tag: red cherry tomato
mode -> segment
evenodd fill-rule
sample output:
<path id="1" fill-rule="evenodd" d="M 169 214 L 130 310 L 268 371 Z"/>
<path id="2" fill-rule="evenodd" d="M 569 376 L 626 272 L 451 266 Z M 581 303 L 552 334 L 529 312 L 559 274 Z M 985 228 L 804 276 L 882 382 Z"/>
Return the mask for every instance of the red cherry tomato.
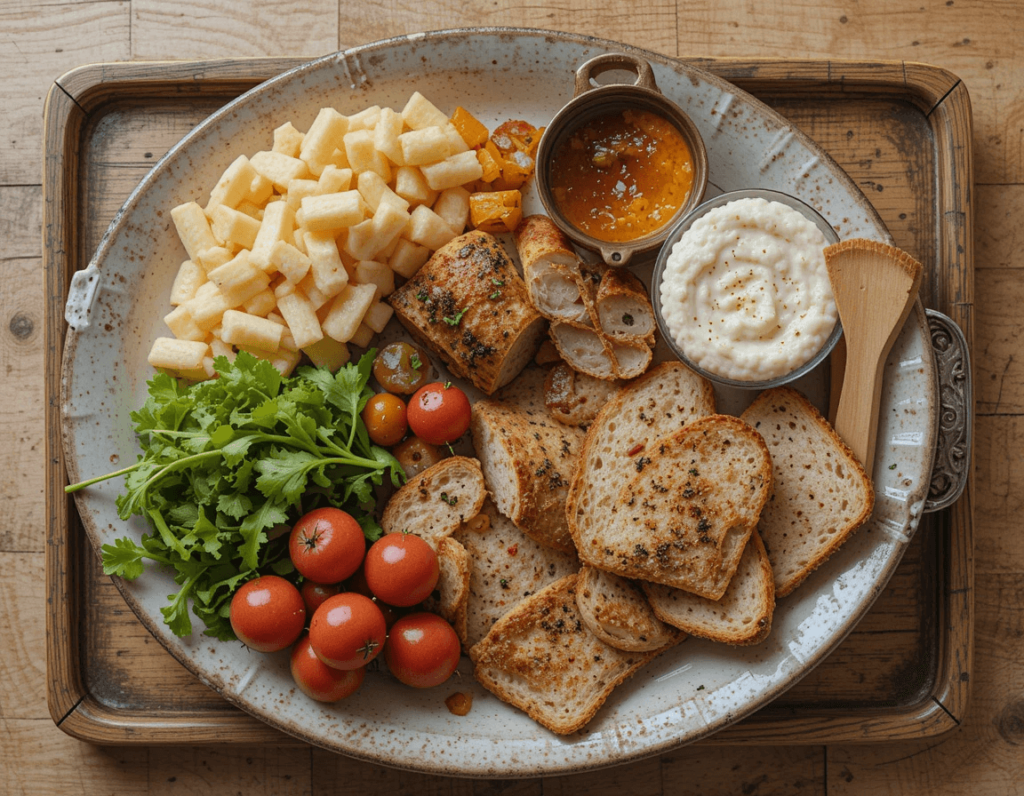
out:
<path id="1" fill-rule="evenodd" d="M 423 612 L 408 615 L 398 620 L 392 628 L 384 654 L 385 661 L 392 674 L 403 683 L 418 688 L 429 688 L 445 682 L 457 668 L 460 655 L 460 644 L 457 634 L 448 622 L 434 614 Z"/>
<path id="2" fill-rule="evenodd" d="M 262 652 L 272 652 L 286 648 L 297 639 L 305 624 L 306 612 L 299 590 L 290 582 L 278 576 L 266 575 L 247 582 L 238 589 L 232 599 L 230 609 L 230 623 L 238 639 L 250 648 Z"/>
<path id="3" fill-rule="evenodd" d="M 372 593 L 383 602 L 400 607 L 412 606 L 426 599 L 436 587 L 439 577 L 439 565 L 437 555 L 425 540 L 413 534 L 393 533 L 384 536 L 373 544 L 367 554 L 363 567 L 366 581 Z"/>
<path id="4" fill-rule="evenodd" d="M 328 584 L 337 583 L 351 576 L 361 564 L 366 548 L 365 536 L 357 521 L 348 513 L 332 507 L 327 507 L 308 512 L 298 521 L 292 530 L 289 540 L 289 552 L 292 562 L 302 576 L 317 583 Z"/>
<path id="5" fill-rule="evenodd" d="M 300 591 L 308 616 L 312 617 L 318 607 L 330 597 L 340 593 L 341 589 L 339 585 L 335 584 L 321 584 L 307 579 L 301 586 Z"/>
<path id="6" fill-rule="evenodd" d="M 361 685 L 365 677 L 365 667 L 348 670 L 341 670 L 329 667 L 318 658 L 312 648 L 307 634 L 300 639 L 293 648 L 290 659 L 290 667 L 293 678 L 300 690 L 312 699 L 322 702 L 336 702 L 354 693 Z"/>
<path id="7" fill-rule="evenodd" d="M 409 403 L 407 411 L 408 424 L 414 434 L 431 445 L 441 445 L 455 441 L 470 428 L 471 416 L 471 408 L 469 400 L 463 391 L 457 387 L 438 383 L 433 383 L 420 388 L 413 396 Z"/>
<path id="8" fill-rule="evenodd" d="M 327 665 L 335 669 L 350 670 L 364 666 L 379 654 L 385 642 L 387 632 L 384 616 L 376 604 L 365 596 L 351 592 L 336 595 L 327 599 L 314 614 L 310 626 L 310 642 L 317 657 Z"/>
<path id="9" fill-rule="evenodd" d="M 396 622 L 400 615 L 399 610 L 394 606 L 387 604 L 376 598 L 366 581 L 364 567 L 360 567 L 354 575 L 345 582 L 345 591 L 354 592 L 365 596 L 373 600 L 384 616 L 386 625 L 388 629 Z"/>

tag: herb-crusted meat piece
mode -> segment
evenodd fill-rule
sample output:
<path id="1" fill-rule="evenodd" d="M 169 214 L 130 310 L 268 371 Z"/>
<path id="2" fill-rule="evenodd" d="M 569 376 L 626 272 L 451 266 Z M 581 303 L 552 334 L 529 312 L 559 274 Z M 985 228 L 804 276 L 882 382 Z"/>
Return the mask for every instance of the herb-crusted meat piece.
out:
<path id="1" fill-rule="evenodd" d="M 454 375 L 471 380 L 474 385 L 489 395 L 512 380 L 528 363 L 536 352 L 543 337 L 546 322 L 530 303 L 523 280 L 499 241 L 487 233 L 474 231 L 454 239 L 437 251 L 419 271 L 387 298 L 399 320 L 417 340 L 440 356 Z"/>
<path id="2" fill-rule="evenodd" d="M 615 687 L 667 647 L 647 652 L 629 652 L 607 645 L 591 632 L 583 622 L 576 603 L 578 574 L 564 577 L 524 600 L 496 623 L 486 637 L 471 649 L 470 656 L 475 663 L 474 675 L 481 684 L 503 700 L 521 709 L 541 725 L 558 734 L 568 734 L 578 731 L 590 721 Z"/>

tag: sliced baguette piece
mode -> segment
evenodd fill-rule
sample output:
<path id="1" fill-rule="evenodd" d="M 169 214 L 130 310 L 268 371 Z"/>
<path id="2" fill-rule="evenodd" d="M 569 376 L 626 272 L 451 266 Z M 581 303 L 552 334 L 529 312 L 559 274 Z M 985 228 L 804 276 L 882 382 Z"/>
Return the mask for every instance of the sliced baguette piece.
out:
<path id="1" fill-rule="evenodd" d="M 764 391 L 741 416 L 763 436 L 772 456 L 774 479 L 773 493 L 760 518 L 758 527 L 771 561 L 777 598 L 788 595 L 845 542 L 871 515 L 874 504 L 874 488 L 857 458 L 813 405 L 800 393 L 787 387 Z"/>
<path id="2" fill-rule="evenodd" d="M 464 522 L 478 514 L 486 496 L 486 487 L 479 462 L 468 457 L 454 456 L 443 460 L 413 477 L 390 498 L 383 512 L 381 524 L 384 533 L 409 532 L 422 537 L 436 550 L 441 539 L 449 536 Z"/>
<path id="3" fill-rule="evenodd" d="M 618 369 L 610 341 L 594 329 L 580 323 L 570 322 L 553 322 L 549 329 L 549 335 L 562 358 L 574 369 L 598 379 L 613 380 L 617 378 Z"/>
<path id="4" fill-rule="evenodd" d="M 550 368 L 537 365 L 531 365 L 524 369 L 515 380 L 503 388 L 494 395 L 494 400 L 509 405 L 513 405 L 521 409 L 539 413 L 543 415 L 548 411 L 545 395 L 545 386 Z"/>
<path id="5" fill-rule="evenodd" d="M 566 512 L 569 529 L 582 560 L 602 569 L 601 537 L 610 530 L 608 523 L 621 487 L 636 475 L 636 462 L 657 440 L 678 430 L 697 418 L 713 414 L 715 409 L 713 388 L 709 382 L 678 362 L 667 362 L 655 366 L 641 377 L 627 384 L 606 404 L 588 430 L 566 500 Z"/>
<path id="6" fill-rule="evenodd" d="M 512 380 L 532 359 L 542 341 L 547 322 L 532 306 L 522 279 L 499 241 L 487 233 L 475 231 L 456 237 L 439 249 L 410 279 L 387 298 L 399 320 L 416 340 L 434 352 L 447 364 L 453 375 L 471 380 L 474 385 L 489 395 Z"/>
<path id="7" fill-rule="evenodd" d="M 579 571 L 579 562 L 575 554 L 561 552 L 537 543 L 520 530 L 488 499 L 484 504 L 481 514 L 460 527 L 450 538 L 463 546 L 472 561 L 469 589 L 467 632 L 463 647 L 467 650 L 485 637 L 495 622 L 522 600 L 562 577 Z"/>
<path id="8" fill-rule="evenodd" d="M 523 275 L 530 299 L 536 309 L 549 320 L 584 322 L 588 313 L 579 288 L 579 260 L 569 240 L 546 215 L 532 215 L 524 218 L 513 234 L 523 270 Z"/>
<path id="9" fill-rule="evenodd" d="M 609 646 L 588 630 L 579 613 L 576 601 L 577 575 L 573 574 L 556 581 L 523 601 L 495 623 L 486 637 L 470 650 L 476 679 L 499 698 L 526 712 L 531 718 L 553 732 L 565 735 L 578 731 L 590 721 L 615 687 L 666 648 L 647 652 L 628 652 Z"/>
<path id="10" fill-rule="evenodd" d="M 636 458 L 634 477 L 619 489 L 612 516 L 606 519 L 603 533 L 598 536 L 597 566 L 621 575 L 671 586 L 717 601 L 724 593 L 771 490 L 772 462 L 764 441 L 754 429 L 735 416 L 713 415 L 696 420 L 678 431 L 660 439 Z"/>
<path id="11" fill-rule="evenodd" d="M 605 381 L 579 372 L 562 362 L 548 369 L 543 388 L 543 401 L 550 414 L 559 422 L 584 428 L 589 426 L 603 407 L 615 394 L 622 385 L 619 381 Z"/>
<path id="12" fill-rule="evenodd" d="M 691 635 L 730 645 L 752 645 L 762 642 L 770 633 L 775 604 L 774 580 L 768 555 L 756 530 L 745 547 L 737 569 L 722 597 L 715 601 L 667 586 L 645 582 L 641 584 L 655 614 L 660 620 Z"/>
<path id="13" fill-rule="evenodd" d="M 428 611 L 438 614 L 451 624 L 462 643 L 466 645 L 468 626 L 468 610 L 472 563 L 471 557 L 463 545 L 453 537 L 445 537 L 439 541 L 437 550 L 440 572 L 438 584 L 434 594 L 424 600 L 424 608 Z"/>
<path id="14" fill-rule="evenodd" d="M 589 566 L 581 568 L 576 592 L 577 606 L 585 624 L 603 642 L 619 649 L 629 651 L 649 651 L 680 641 L 683 637 L 679 630 L 662 622 L 655 613 L 640 587 L 630 580 Z"/>
<path id="15" fill-rule="evenodd" d="M 486 485 L 497 507 L 525 533 L 540 543 L 565 552 L 575 552 L 565 517 L 565 499 L 584 435 L 580 429 L 563 425 L 552 419 L 546 410 L 533 411 L 483 398 L 472 406 L 471 433 Z"/>
<path id="16" fill-rule="evenodd" d="M 645 342 L 639 341 L 606 337 L 614 360 L 616 377 L 620 379 L 630 379 L 638 377 L 646 370 L 652 359 L 653 351 Z"/>
<path id="17" fill-rule="evenodd" d="M 656 320 L 649 296 L 642 282 L 634 275 L 624 268 L 610 268 L 603 274 L 596 296 L 596 306 L 599 325 L 604 333 L 616 338 L 632 340 L 645 343 L 649 346 L 653 345 L 656 326 Z"/>

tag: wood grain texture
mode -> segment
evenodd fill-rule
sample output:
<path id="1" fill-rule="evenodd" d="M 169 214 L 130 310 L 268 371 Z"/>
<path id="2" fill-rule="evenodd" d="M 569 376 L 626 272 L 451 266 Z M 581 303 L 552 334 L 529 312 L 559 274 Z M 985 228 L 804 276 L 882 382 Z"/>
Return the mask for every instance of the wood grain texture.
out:
<path id="1" fill-rule="evenodd" d="M 171 4 L 160 0 L 132 0 L 131 39 L 131 58 L 141 60 L 175 60 L 202 54 L 203 58 L 240 57 L 279 54 L 317 56 L 336 50 L 339 44 L 338 7 L 336 0 L 288 0 L 284 2 L 231 4 L 218 0 L 180 0 Z M 186 24 L 193 20 L 202 20 L 202 25 Z"/>
<path id="2" fill-rule="evenodd" d="M 882 0 L 769 3 L 709 0 L 636 6 L 622 1 L 611 6 L 580 0 L 556 6 L 538 2 L 490 5 L 445 2 L 358 4 L 339 1 L 337 37 L 342 47 L 421 29 L 474 24 L 525 24 L 600 35 L 683 56 L 894 58 L 936 63 L 963 79 L 973 107 L 975 128 L 978 286 L 975 358 L 980 417 L 977 428 L 978 488 L 954 507 L 954 514 L 976 510 L 979 583 L 976 686 L 961 728 L 935 741 L 832 748 L 810 747 L 824 762 L 809 771 L 778 749 L 703 747 L 663 757 L 662 792 L 904 794 L 959 793 L 999 796 L 1019 790 L 1024 657 L 1020 648 L 1024 537 L 1020 532 L 1020 408 L 1024 400 L 1020 364 L 1024 359 L 1019 312 L 1024 297 L 1016 269 L 1024 268 L 1019 220 L 1024 209 L 1024 80 L 1020 42 L 1024 36 L 1024 6 L 1014 0 L 929 0 L 914 4 L 892 4 Z M 1 594 L 4 637 L 16 640 L 0 665 L 0 793 L 185 793 L 184 783 L 203 792 L 331 793 L 383 791 L 396 789 L 394 772 L 359 772 L 359 764 L 324 766 L 325 752 L 255 748 L 243 757 L 220 745 L 184 755 L 171 748 L 98 747 L 78 742 L 53 726 L 38 681 L 43 639 L 13 624 L 16 616 L 42 619 L 44 600 L 23 584 L 40 575 L 32 559 L 41 546 L 43 484 L 46 471 L 41 453 L 26 439 L 24 453 L 0 462 L 20 490 L 14 499 L 0 502 L 0 530 L 15 530 L 13 546 L 0 542 L 0 565 L 13 584 Z M 148 57 L 132 51 L 132 10 L 146 6 L 138 0 L 38 4 L 13 0 L 0 7 L 0 62 L 9 78 L 0 89 L 0 238 L 6 248 L 30 193 L 40 183 L 41 106 L 48 83 L 71 67 L 93 61 Z M 254 52 L 285 35 L 251 28 L 255 3 L 188 3 L 188 15 L 171 21 L 145 20 L 174 42 L 173 58 L 243 55 L 321 54 L 303 46 Z M 42 415 L 42 367 L 44 340 L 39 332 L 20 349 L 9 342 L 9 315 L 3 314 L 0 330 L 0 374 L 15 364 L 24 377 L 0 382 L 0 437 L 6 450 L 25 419 Z M 894 181 L 915 183 L 927 192 L 928 164 L 881 174 L 868 134 L 860 142 L 861 159 L 872 162 L 857 177 L 883 187 L 870 193 L 873 203 L 889 202 Z M 899 245 L 927 263 L 942 254 L 921 248 L 930 236 L 913 217 L 883 215 Z M 6 310 L 9 291 L 28 297 L 39 287 L 37 270 L 19 267 L 4 271 L 0 302 Z M 472 793 L 536 794 L 556 786 L 550 781 L 471 782 Z M 461 781 L 438 784 L 404 774 L 400 792 L 463 792 Z M 814 123 L 811 135 L 824 143 L 847 132 L 826 120 Z M 786 114 L 799 111 L 780 95 L 771 102 Z M 880 602 L 876 630 L 882 635 L 888 602 Z M 637 768 L 634 772 L 645 789 L 655 779 Z M 817 672 L 794 689 L 828 687 L 812 681 Z M 860 675 L 848 657 L 850 689 Z M 247 32 L 235 39 L 222 34 L 235 26 Z M 560 788 L 571 791 L 575 776 L 558 780 Z M 898 139 L 881 138 L 880 147 L 899 147 Z M 268 22 L 293 32 L 286 18 Z M 53 299 L 39 297 L 40 316 Z M 880 105 L 880 118 L 900 116 Z M 963 596 L 971 584 L 950 584 Z M 707 765 L 691 766 L 690 751 Z M 985 269 L 1008 271 L 1000 280 Z"/>
<path id="3" fill-rule="evenodd" d="M 16 0 L 4 4 L 0 11 L 0 72 L 5 78 L 0 126 L 0 185 L 40 184 L 40 155 L 42 144 L 42 112 L 43 100 L 53 81 L 65 71 L 86 62 L 120 60 L 129 58 L 129 1 L 65 3 L 50 4 L 42 14 L 37 3 Z"/>

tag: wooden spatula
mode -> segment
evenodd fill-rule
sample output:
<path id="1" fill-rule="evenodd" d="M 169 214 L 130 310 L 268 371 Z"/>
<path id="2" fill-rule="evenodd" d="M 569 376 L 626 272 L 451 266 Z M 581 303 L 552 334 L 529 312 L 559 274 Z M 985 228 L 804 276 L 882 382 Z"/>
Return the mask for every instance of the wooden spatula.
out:
<path id="1" fill-rule="evenodd" d="M 862 462 L 869 478 L 872 474 L 883 368 L 886 358 L 909 313 L 920 287 L 923 266 L 904 251 L 875 241 L 854 238 L 825 248 L 826 263 L 846 342 L 846 365 L 834 425 L 836 431 Z"/>

